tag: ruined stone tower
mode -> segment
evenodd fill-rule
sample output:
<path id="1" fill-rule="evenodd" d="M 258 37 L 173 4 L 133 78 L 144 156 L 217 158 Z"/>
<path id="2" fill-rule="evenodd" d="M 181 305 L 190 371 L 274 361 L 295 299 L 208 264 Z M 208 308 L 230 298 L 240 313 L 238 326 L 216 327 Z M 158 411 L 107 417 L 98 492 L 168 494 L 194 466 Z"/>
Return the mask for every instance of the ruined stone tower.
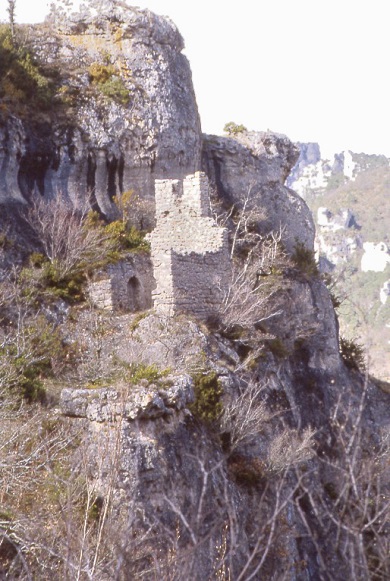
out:
<path id="1" fill-rule="evenodd" d="M 156 229 L 149 235 L 156 288 L 153 294 L 154 305 L 157 311 L 170 314 L 180 311 L 190 312 L 201 318 L 205 318 L 216 311 L 220 306 L 229 283 L 231 266 L 228 247 L 227 230 L 218 226 L 211 216 L 208 178 L 204 173 L 197 172 L 193 175 L 187 176 L 182 182 L 178 180 L 155 180 L 156 202 Z"/>

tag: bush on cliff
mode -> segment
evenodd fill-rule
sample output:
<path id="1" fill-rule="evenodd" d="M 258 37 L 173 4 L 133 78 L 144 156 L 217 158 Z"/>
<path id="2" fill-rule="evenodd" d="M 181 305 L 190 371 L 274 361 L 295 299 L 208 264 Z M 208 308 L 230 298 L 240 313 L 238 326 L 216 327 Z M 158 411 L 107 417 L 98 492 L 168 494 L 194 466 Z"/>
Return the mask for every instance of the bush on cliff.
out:
<path id="1" fill-rule="evenodd" d="M 292 255 L 292 259 L 297 268 L 305 275 L 310 278 L 318 276 L 319 272 L 317 263 L 315 259 L 314 251 L 310 250 L 301 242 L 297 242 L 295 245 L 293 254 Z"/>
<path id="2" fill-rule="evenodd" d="M 130 93 L 122 79 L 117 73 L 116 69 L 111 65 L 107 65 L 95 62 L 90 65 L 89 70 L 89 75 L 91 83 L 98 88 L 103 95 L 125 106 L 130 102 Z"/>
<path id="3" fill-rule="evenodd" d="M 228 135 L 232 135 L 234 136 L 247 131 L 247 128 L 243 125 L 241 124 L 239 125 L 233 122 L 229 122 L 225 124 L 224 128 L 224 132 L 228 134 Z"/>
<path id="4" fill-rule="evenodd" d="M 55 93 L 55 83 L 53 73 L 44 70 L 27 47 L 14 43 L 8 26 L 0 25 L 0 97 L 4 102 L 3 109 L 10 111 L 17 111 L 20 115 L 27 106 L 29 113 L 43 111 L 49 109 L 53 106 L 53 100 Z"/>

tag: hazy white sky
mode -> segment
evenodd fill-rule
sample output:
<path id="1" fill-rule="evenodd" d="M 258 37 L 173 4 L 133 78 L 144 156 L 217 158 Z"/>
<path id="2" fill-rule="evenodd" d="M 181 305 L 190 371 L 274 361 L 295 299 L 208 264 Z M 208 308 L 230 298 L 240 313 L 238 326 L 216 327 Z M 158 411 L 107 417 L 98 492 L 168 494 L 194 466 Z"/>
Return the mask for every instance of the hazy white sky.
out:
<path id="1" fill-rule="evenodd" d="M 324 153 L 351 149 L 356 152 L 383 153 L 390 157 L 390 84 L 388 78 L 390 39 L 388 19 L 388 0 L 233 0 L 195 0 L 188 2 L 181 0 L 127 0 L 132 4 L 169 16 L 178 26 L 185 40 L 186 54 L 189 58 L 204 132 L 221 133 L 226 122 L 233 121 L 254 130 L 271 130 L 287 134 L 293 141 L 319 141 Z M 45 0 L 16 0 L 17 21 L 35 22 L 43 19 L 50 3 Z M 6 0 L 1 0 L 0 19 L 6 19 Z"/>

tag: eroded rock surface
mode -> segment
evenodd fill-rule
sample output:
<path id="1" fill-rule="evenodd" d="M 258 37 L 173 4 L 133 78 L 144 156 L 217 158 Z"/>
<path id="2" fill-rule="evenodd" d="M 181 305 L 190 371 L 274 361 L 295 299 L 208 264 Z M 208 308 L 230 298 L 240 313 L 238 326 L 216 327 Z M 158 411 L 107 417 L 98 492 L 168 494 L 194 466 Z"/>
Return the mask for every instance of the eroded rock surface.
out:
<path id="1" fill-rule="evenodd" d="M 119 417 L 127 420 L 146 419 L 154 419 L 170 415 L 184 409 L 194 401 L 193 384 L 191 377 L 182 375 L 171 379 L 165 378 L 165 386 L 147 385 L 130 386 L 126 389 L 118 390 L 107 388 L 83 389 L 64 389 L 61 394 L 61 410 L 64 415 L 77 418 L 86 418 L 92 422 L 115 422 Z"/>
<path id="2" fill-rule="evenodd" d="M 0 139 L 2 146 L 0 201 L 27 199 L 38 194 L 48 197 L 60 194 L 79 204 L 84 202 L 88 190 L 93 202 L 108 217 L 112 211 L 111 198 L 121 192 L 133 189 L 146 198 L 153 198 L 154 178 L 180 178 L 199 169 L 201 141 L 200 125 L 188 61 L 182 53 L 183 39 L 175 26 L 169 19 L 157 16 L 148 11 L 108 2 L 101 4 L 98 14 L 90 7 L 65 19 L 55 18 L 45 24 L 32 27 L 30 31 L 32 47 L 46 65 L 55 65 L 61 68 L 61 80 L 56 99 L 64 95 L 74 100 L 65 117 L 59 112 L 47 122 L 9 117 L 2 121 Z M 92 73 L 108 76 L 125 92 L 122 100 L 102 96 L 100 78 L 94 83 Z"/>
<path id="3" fill-rule="evenodd" d="M 234 203 L 241 209 L 247 200 L 247 211 L 255 209 L 263 214 L 259 221 L 261 231 L 265 234 L 283 229 L 283 241 L 288 251 L 292 251 L 299 241 L 311 249 L 314 239 L 314 225 L 311 213 L 306 204 L 296 193 L 284 186 L 286 178 L 298 157 L 299 151 L 287 137 L 269 132 L 245 132 L 234 138 L 204 136 L 203 145 L 203 166 L 212 184 L 228 210 Z"/>

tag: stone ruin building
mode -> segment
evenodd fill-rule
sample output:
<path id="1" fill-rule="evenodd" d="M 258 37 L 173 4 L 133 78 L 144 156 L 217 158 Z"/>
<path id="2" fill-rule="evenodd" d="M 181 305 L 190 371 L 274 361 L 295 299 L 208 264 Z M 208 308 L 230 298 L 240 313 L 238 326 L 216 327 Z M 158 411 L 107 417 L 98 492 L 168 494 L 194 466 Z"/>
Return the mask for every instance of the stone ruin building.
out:
<path id="1" fill-rule="evenodd" d="M 92 302 L 96 307 L 114 312 L 137 312 L 152 308 L 152 289 L 155 284 L 152 271 L 152 266 L 149 256 L 135 254 L 115 264 L 110 265 L 103 271 L 99 272 L 93 281 L 89 283 L 89 295 Z"/>
<path id="2" fill-rule="evenodd" d="M 90 296 L 96 306 L 111 310 L 141 311 L 151 307 L 152 303 L 157 311 L 169 315 L 182 311 L 189 312 L 203 319 L 212 314 L 220 307 L 224 293 L 229 283 L 231 268 L 228 244 L 228 233 L 226 228 L 219 227 L 211 216 L 208 178 L 203 172 L 197 172 L 186 177 L 183 181 L 170 179 L 156 180 L 155 185 L 156 217 L 156 227 L 147 237 L 151 244 L 151 263 L 149 257 L 137 255 L 116 265 L 111 265 L 101 277 L 90 285 Z"/>
<path id="3" fill-rule="evenodd" d="M 189 312 L 201 318 L 205 318 L 219 308 L 229 281 L 231 268 L 228 244 L 228 234 L 227 229 L 219 227 L 211 216 L 208 176 L 199 171 L 182 180 L 156 180 L 155 185 L 156 213 L 156 226 L 153 232 L 149 235 L 156 288 L 153 292 L 153 302 L 157 311 L 170 314 L 181 311 Z"/>

